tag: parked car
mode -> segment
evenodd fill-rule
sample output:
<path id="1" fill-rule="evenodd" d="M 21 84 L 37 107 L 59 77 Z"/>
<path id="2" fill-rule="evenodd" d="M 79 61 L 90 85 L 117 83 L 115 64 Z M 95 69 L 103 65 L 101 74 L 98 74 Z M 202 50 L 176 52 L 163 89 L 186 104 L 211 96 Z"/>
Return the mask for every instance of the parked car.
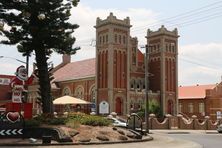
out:
<path id="1" fill-rule="evenodd" d="M 217 128 L 218 133 L 222 133 L 222 124 L 220 124 Z"/>
<path id="2" fill-rule="evenodd" d="M 123 120 L 112 117 L 108 117 L 108 120 L 112 120 L 111 121 L 114 126 L 121 127 L 125 127 L 126 128 L 127 127 L 127 123 L 124 121 Z"/>

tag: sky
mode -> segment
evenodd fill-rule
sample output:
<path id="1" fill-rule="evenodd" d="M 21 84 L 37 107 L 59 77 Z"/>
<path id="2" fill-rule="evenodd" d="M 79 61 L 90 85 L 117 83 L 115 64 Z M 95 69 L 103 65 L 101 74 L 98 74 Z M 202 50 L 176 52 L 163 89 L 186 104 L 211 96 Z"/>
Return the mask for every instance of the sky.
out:
<path id="1" fill-rule="evenodd" d="M 77 61 L 95 57 L 95 27 L 97 17 L 104 19 L 112 12 L 119 19 L 130 18 L 131 28 L 131 37 L 137 37 L 139 41 L 139 48 L 147 43 L 145 38 L 148 28 L 155 31 L 163 25 L 169 30 L 178 29 L 178 33 L 180 36 L 178 40 L 179 45 L 178 52 L 179 60 L 178 71 L 178 84 L 183 86 L 187 85 L 206 84 L 213 84 L 221 82 L 222 76 L 222 28 L 221 30 L 222 22 L 222 0 L 187 0 L 185 1 L 173 0 L 110 0 L 112 1 L 105 0 L 81 0 L 78 6 L 72 9 L 72 15 L 70 19 L 71 23 L 76 23 L 81 26 L 75 31 L 74 35 L 77 40 L 74 46 L 79 46 L 82 48 L 74 55 L 72 55 L 72 61 Z M 13 75 L 17 67 L 23 64 L 12 58 L 14 58 L 25 61 L 25 57 L 20 54 L 14 46 L 0 45 L 0 56 L 4 56 L 6 58 L 0 58 L 0 74 L 6 74 Z M 63 56 L 54 53 L 49 60 L 53 62 L 56 67 L 61 61 Z M 30 61 L 30 73 L 32 70 L 32 64 L 34 60 L 34 55 L 32 55 Z"/>

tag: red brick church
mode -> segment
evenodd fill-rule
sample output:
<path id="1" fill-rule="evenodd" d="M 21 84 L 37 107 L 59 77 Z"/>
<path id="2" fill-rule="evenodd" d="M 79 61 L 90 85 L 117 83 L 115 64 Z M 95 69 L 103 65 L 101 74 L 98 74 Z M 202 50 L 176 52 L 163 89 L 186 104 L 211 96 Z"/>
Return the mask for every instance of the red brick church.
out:
<path id="1" fill-rule="evenodd" d="M 148 98 L 157 100 L 162 108 L 163 114 L 177 114 L 178 95 L 178 56 L 178 35 L 177 28 L 169 32 L 163 25 L 158 31 L 152 31 L 148 29 L 146 37 L 147 41 L 148 53 L 147 63 L 145 63 L 144 55 L 138 48 L 138 41 L 136 37 L 131 37 L 130 30 L 131 26 L 129 16 L 123 20 L 117 19 L 111 12 L 110 15 L 104 20 L 97 18 L 95 27 L 96 31 L 96 58 L 84 60 L 83 61 L 71 62 L 71 57 L 67 55 L 63 55 L 63 62 L 54 68 L 54 75 L 55 79 L 52 84 L 53 97 L 56 98 L 65 95 L 73 96 L 95 103 L 97 112 L 100 113 L 100 104 L 105 102 L 108 106 L 108 113 L 115 112 L 119 114 L 127 114 L 134 110 L 141 108 L 145 101 L 145 64 L 149 65 L 148 66 L 149 77 L 148 82 Z M 37 84 L 35 81 L 32 86 L 29 87 L 29 101 L 33 102 L 34 112 L 39 114 L 39 106 L 35 103 L 35 99 L 38 95 L 36 91 Z"/>

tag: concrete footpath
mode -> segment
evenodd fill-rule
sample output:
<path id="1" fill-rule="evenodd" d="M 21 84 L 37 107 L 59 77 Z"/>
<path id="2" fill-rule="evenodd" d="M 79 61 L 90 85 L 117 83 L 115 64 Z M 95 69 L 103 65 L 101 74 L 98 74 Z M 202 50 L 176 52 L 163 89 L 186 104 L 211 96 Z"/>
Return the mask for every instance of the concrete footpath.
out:
<path id="1" fill-rule="evenodd" d="M 137 147 L 148 148 L 202 148 L 202 146 L 200 144 L 190 141 L 180 139 L 172 138 L 166 135 L 170 132 L 201 132 L 199 131 L 193 131 L 183 130 L 185 131 L 177 130 L 152 130 L 149 135 L 154 138 L 153 140 L 149 141 L 142 142 L 128 143 L 109 144 L 105 144 L 81 145 L 56 145 L 56 143 L 55 143 L 51 145 L 44 146 L 38 145 L 38 146 L 34 144 L 32 145 L 26 146 L 24 145 L 30 141 L 27 139 L 24 140 L 20 139 L 0 139 L 1 148 L 3 145 L 1 144 L 9 142 L 10 143 L 16 143 L 16 141 L 19 147 L 20 144 L 20 147 L 43 147 L 58 148 L 62 147 L 65 148 L 69 148 L 73 147 L 78 148 L 114 148 L 118 147 L 125 148 L 133 148 Z M 16 147 L 18 146 L 6 146 L 9 147 Z M 37 141 L 40 142 L 42 141 Z M 23 146 L 21 145 L 24 144 Z"/>

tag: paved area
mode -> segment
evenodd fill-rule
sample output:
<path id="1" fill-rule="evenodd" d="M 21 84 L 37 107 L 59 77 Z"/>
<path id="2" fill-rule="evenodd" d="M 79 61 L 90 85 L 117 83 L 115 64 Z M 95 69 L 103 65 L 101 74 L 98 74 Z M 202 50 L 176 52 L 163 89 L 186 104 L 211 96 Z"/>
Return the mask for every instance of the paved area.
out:
<path id="1" fill-rule="evenodd" d="M 150 133 L 151 131 L 150 137 L 151 135 L 154 139 L 155 140 L 144 142 L 129 143 L 113 144 L 93 145 L 50 145 L 51 148 L 61 148 L 59 147 L 69 148 L 73 147 L 78 148 L 88 148 L 86 147 L 95 148 L 114 148 L 118 147 L 125 148 L 133 148 L 137 147 L 150 148 L 175 148 L 201 148 L 203 147 L 199 144 L 191 141 L 174 138 L 167 136 L 170 132 L 179 132 L 177 133 L 186 132 L 197 132 L 195 133 L 200 134 L 204 133 L 204 131 L 200 131 L 184 130 L 151 130 Z M 8 143 L 6 142 L 13 143 L 17 143 L 21 145 L 23 143 L 30 143 L 30 140 L 28 139 L 23 140 L 21 139 L 0 139 L 0 143 L 1 145 L 4 140 L 4 143 Z M 48 146 L 37 146 L 33 145 L 35 146 L 25 146 L 28 147 L 50 147 Z M 37 143 L 41 143 L 41 139 L 40 141 L 39 139 Z M 5 148 L 9 148 L 9 145 L 8 147 L 4 146 Z M 212 131 L 206 131 L 209 132 L 214 132 Z"/>

